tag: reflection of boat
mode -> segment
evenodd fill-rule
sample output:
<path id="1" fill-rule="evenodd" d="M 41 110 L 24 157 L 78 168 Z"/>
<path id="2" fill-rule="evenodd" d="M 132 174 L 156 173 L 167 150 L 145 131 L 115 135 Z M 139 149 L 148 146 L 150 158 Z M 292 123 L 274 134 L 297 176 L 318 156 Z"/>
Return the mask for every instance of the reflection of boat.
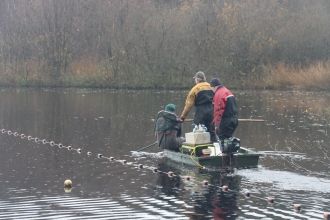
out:
<path id="1" fill-rule="evenodd" d="M 211 144 L 203 144 L 195 146 L 191 146 L 183 145 L 181 151 L 182 152 L 177 152 L 170 150 L 164 150 L 168 158 L 174 161 L 195 166 L 210 167 L 229 167 L 231 163 L 233 168 L 250 168 L 257 167 L 259 158 L 263 154 L 260 154 L 249 149 L 241 147 L 239 150 L 230 156 L 222 156 L 219 145 L 210 143 Z M 208 154 L 202 153 L 206 151 Z"/>
<path id="2" fill-rule="evenodd" d="M 242 177 L 239 175 L 227 175 L 222 172 L 219 172 L 219 170 L 201 169 L 191 166 L 187 166 L 182 169 L 182 165 L 178 163 L 174 163 L 170 160 L 168 160 L 159 164 L 160 171 L 157 176 L 157 183 L 158 187 L 155 186 L 154 197 L 159 200 L 158 204 L 162 204 L 162 206 L 172 210 L 170 218 L 174 218 L 176 214 L 183 214 L 187 217 L 182 219 L 233 219 L 233 216 L 237 215 L 237 201 L 240 200 L 241 185 Z M 175 176 L 169 178 L 168 173 L 169 170 L 174 172 Z M 223 191 L 223 186 L 226 186 L 230 189 L 227 191 Z M 207 186 L 203 184 L 205 180 L 208 182 Z M 191 177 L 188 181 L 185 177 L 187 176 Z M 176 207 L 180 204 L 180 210 Z M 174 204 L 176 208 L 171 208 Z"/>

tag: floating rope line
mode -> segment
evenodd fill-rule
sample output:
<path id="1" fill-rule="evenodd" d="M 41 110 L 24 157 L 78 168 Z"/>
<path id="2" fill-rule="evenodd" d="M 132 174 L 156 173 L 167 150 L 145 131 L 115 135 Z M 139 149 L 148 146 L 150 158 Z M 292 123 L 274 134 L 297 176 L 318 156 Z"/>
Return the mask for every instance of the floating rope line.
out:
<path id="1" fill-rule="evenodd" d="M 151 170 L 152 170 L 153 173 L 160 173 L 167 174 L 169 178 L 179 177 L 187 182 L 195 182 L 195 184 L 200 184 L 200 182 L 192 179 L 190 176 L 186 175 L 187 176 L 177 175 L 173 173 L 175 172 L 171 171 L 166 172 L 164 171 L 160 171 L 157 167 L 147 166 L 146 166 L 142 164 L 137 164 L 133 162 L 127 162 L 126 160 L 116 159 L 113 157 L 106 157 L 101 154 L 99 154 L 96 156 L 100 159 L 106 159 L 114 162 L 118 162 L 124 165 L 130 165 L 139 169 L 141 169 L 145 168 Z M 209 182 L 208 180 L 203 180 L 202 183 L 203 186 L 207 187 L 212 186 Z M 223 190 L 224 192 L 228 191 L 228 187 L 227 186 L 223 186 Z"/>
<path id="2" fill-rule="evenodd" d="M 139 169 L 141 169 L 145 168 L 150 170 L 154 173 L 161 173 L 166 174 L 171 178 L 175 177 L 179 177 L 187 181 L 191 181 L 191 177 L 189 176 L 185 176 L 183 177 L 179 175 L 173 174 L 175 173 L 171 171 L 165 172 L 166 171 L 161 171 L 156 167 L 146 166 L 142 164 L 138 164 L 131 162 L 127 162 L 126 160 L 116 159 L 112 156 L 108 157 L 105 157 L 101 154 L 97 154 L 97 158 L 101 159 L 106 159 L 110 161 L 117 162 L 119 162 L 124 165 L 131 165 Z M 71 146 L 65 146 L 61 143 L 58 143 L 58 144 L 53 141 L 47 141 L 46 139 L 42 139 L 42 140 L 37 137 L 33 137 L 29 135 L 28 136 L 24 134 L 20 134 L 17 132 L 13 132 L 9 130 L 1 129 L 2 134 L 7 134 L 11 136 L 12 135 L 16 137 L 21 137 L 22 139 L 26 139 L 30 141 L 33 140 L 37 143 L 41 142 L 43 144 L 48 144 L 51 146 L 57 146 L 60 148 L 65 148 L 69 150 L 70 151 L 74 150 L 78 152 L 79 154 L 83 151 L 79 148 L 76 149 Z M 209 182 L 207 180 L 203 180 L 202 183 L 205 186 L 210 186 Z M 92 151 L 88 151 L 86 155 L 91 156 L 92 155 Z"/>
<path id="3" fill-rule="evenodd" d="M 169 177 L 174 177 L 178 176 L 179 178 L 179 175 L 175 175 L 174 172 L 170 171 L 168 172 L 160 171 L 157 167 L 147 166 L 146 166 L 142 164 L 138 164 L 131 162 L 127 162 L 126 160 L 116 159 L 112 156 L 110 157 L 106 157 L 101 154 L 98 154 L 97 156 L 100 160 L 101 158 L 106 159 L 110 161 L 117 162 L 118 162 L 124 165 L 130 165 L 139 169 L 141 169 L 145 168 L 153 171 L 153 173 L 161 173 L 168 174 Z"/>
<path id="4" fill-rule="evenodd" d="M 47 141 L 46 139 L 42 139 L 42 140 L 37 137 L 33 137 L 29 135 L 28 136 L 24 134 L 20 134 L 17 132 L 13 132 L 9 130 L 1 129 L 2 134 L 7 134 L 11 136 L 12 135 L 16 137 L 21 137 L 22 139 L 26 139 L 30 141 L 33 140 L 37 143 L 41 142 L 43 144 L 50 144 L 50 146 L 57 146 L 60 148 L 65 148 L 69 150 L 70 151 L 74 150 L 78 152 L 79 154 L 83 151 L 79 148 L 76 149 L 71 146 L 65 146 L 61 143 L 58 143 L 58 144 L 53 141 Z M 139 168 L 139 169 L 146 168 L 150 169 L 151 170 L 155 173 L 165 173 L 167 172 L 159 171 L 158 168 L 154 167 L 145 166 L 141 164 L 137 164 L 130 162 L 130 163 L 125 160 L 122 160 L 116 159 L 113 157 L 105 157 L 101 154 L 97 154 L 97 158 L 105 158 L 111 161 L 114 161 L 122 163 L 124 165 L 132 165 Z M 179 175 L 175 175 L 172 171 L 169 171 L 168 174 L 169 177 L 174 177 Z M 92 155 L 92 152 L 88 151 L 87 154 L 88 156 Z"/>
<path id="5" fill-rule="evenodd" d="M 155 167 L 145 166 L 142 164 L 137 164 L 132 162 L 128 162 L 125 160 L 116 159 L 113 157 L 105 157 L 101 154 L 97 154 L 99 155 L 97 157 L 101 159 L 101 158 L 108 159 L 108 160 L 122 163 L 124 165 L 131 165 L 140 169 L 146 168 L 152 170 L 154 174 L 155 173 L 160 173 L 167 174 L 169 178 L 177 177 L 181 177 L 179 178 L 186 180 L 184 181 L 191 182 L 199 183 L 201 182 L 197 181 L 192 180 L 190 176 L 185 176 L 183 177 L 180 175 L 173 174 L 175 173 L 171 171 L 166 172 L 162 171 L 160 171 Z M 268 201 L 266 202 L 270 205 L 274 205 L 275 201 L 275 197 L 268 197 L 264 198 L 252 195 L 250 191 L 246 190 L 232 190 L 226 185 L 224 185 L 220 187 L 221 191 L 225 193 L 231 193 L 229 192 L 240 194 L 242 194 L 248 199 L 252 197 L 257 198 L 263 201 Z M 295 212 L 300 212 L 301 208 L 301 204 L 292 204 L 293 208 L 294 208 Z M 205 187 L 209 187 L 214 185 L 210 185 L 208 180 L 204 180 L 203 179 L 202 184 Z M 330 216 L 330 213 L 324 213 L 324 216 Z M 287 205 L 285 204 L 287 203 L 281 203 L 277 202 L 277 204 Z"/>
<path id="6" fill-rule="evenodd" d="M 79 153 L 83 152 L 82 151 L 80 148 L 76 149 L 71 146 L 65 146 L 61 143 L 57 144 L 53 141 L 47 141 L 46 139 L 42 139 L 42 140 L 37 137 L 27 136 L 24 134 L 18 134 L 18 132 L 11 132 L 10 130 L 6 131 L 5 129 L 1 129 L 2 134 L 8 133 L 6 134 L 10 135 L 14 135 L 16 137 L 21 137 L 22 139 L 33 140 L 37 143 L 40 142 L 42 142 L 42 144 L 50 144 L 52 146 L 58 146 L 60 148 L 67 148 L 69 151 L 74 150 L 78 152 Z"/>
<path id="7" fill-rule="evenodd" d="M 155 173 L 161 173 L 166 174 L 171 178 L 175 177 L 179 177 L 187 182 L 196 182 L 194 183 L 199 185 L 200 181 L 192 180 L 190 176 L 185 175 L 187 176 L 182 177 L 181 175 L 177 175 L 175 174 L 171 171 L 166 172 L 162 171 L 160 171 L 155 167 L 145 166 L 141 164 L 136 164 L 132 162 L 128 162 L 125 160 L 117 160 L 113 157 L 105 157 L 101 154 L 98 154 L 98 158 L 103 158 L 111 160 L 109 161 L 114 161 L 119 162 L 125 165 L 131 165 L 140 169 L 146 168 L 151 170 Z M 235 190 L 229 189 L 228 185 L 224 185 L 219 187 L 223 193 L 233 193 L 242 194 L 248 199 L 252 197 L 257 198 L 263 201 L 265 201 L 270 205 L 274 205 L 275 201 L 275 197 L 266 197 L 264 198 L 253 195 L 251 195 L 251 192 L 245 189 L 241 190 Z M 295 212 L 299 212 L 301 209 L 301 205 L 299 204 L 292 204 L 293 208 L 294 208 Z M 217 186 L 210 184 L 208 180 L 203 180 L 202 183 L 203 187 Z M 286 204 L 286 203 L 281 202 L 277 202 L 277 204 L 287 205 Z"/>
<path id="8" fill-rule="evenodd" d="M 117 162 L 118 162 L 124 165 L 130 165 L 136 168 L 141 169 L 145 168 L 150 170 L 154 173 L 161 173 L 166 174 L 171 178 L 175 177 L 179 177 L 187 181 L 192 181 L 191 177 L 189 176 L 185 176 L 183 177 L 179 175 L 174 174 L 174 172 L 170 171 L 166 172 L 164 171 L 160 171 L 157 167 L 147 166 L 146 166 L 142 164 L 137 164 L 133 162 L 127 162 L 126 160 L 122 159 L 115 159 L 115 157 L 111 156 L 110 157 L 106 157 L 99 153 L 98 155 L 97 153 L 97 158 L 102 159 L 106 159 L 110 161 Z M 14 135 L 15 137 L 19 137 L 19 135 L 22 139 L 33 140 L 37 143 L 42 142 L 42 144 L 50 144 L 50 146 L 57 146 L 60 148 L 67 148 L 69 151 L 74 150 L 78 152 L 79 154 L 83 151 L 80 148 L 76 149 L 71 146 L 65 146 L 61 143 L 56 144 L 54 141 L 47 141 L 46 139 L 42 139 L 42 140 L 37 137 L 27 136 L 24 134 L 19 134 L 16 132 L 12 132 L 9 130 L 1 129 L 2 134 L 8 133 L 6 134 L 10 135 Z M 207 180 L 203 180 L 202 182 L 203 186 L 211 186 Z M 92 155 L 92 151 L 88 151 L 86 155 L 91 156 Z M 195 142 L 197 138 L 197 134 L 196 137 Z M 192 182 L 196 182 L 198 181 L 194 181 Z"/>
<path id="9" fill-rule="evenodd" d="M 183 176 L 174 174 L 174 172 L 170 171 L 166 172 L 160 171 L 157 167 L 145 166 L 142 164 L 137 164 L 133 162 L 128 162 L 125 160 L 116 159 L 112 156 L 108 157 L 105 157 L 101 154 L 97 154 L 97 158 L 102 159 L 106 159 L 115 162 L 119 162 L 124 165 L 131 165 L 139 169 L 145 168 L 150 170 L 154 173 L 160 173 L 167 174 L 169 178 L 178 177 L 188 182 L 193 182 L 198 183 L 198 181 L 192 180 L 190 176 Z M 37 143 L 42 142 L 42 144 L 50 144 L 50 146 L 57 146 L 60 148 L 67 148 L 69 151 L 76 150 L 79 154 L 83 151 L 79 148 L 76 149 L 71 146 L 65 146 L 61 143 L 56 144 L 54 141 L 47 141 L 46 139 L 42 139 L 42 140 L 37 137 L 27 136 L 24 134 L 18 134 L 18 132 L 12 132 L 9 130 L 1 129 L 2 134 L 8 133 L 6 134 L 11 135 L 17 137 L 21 137 L 22 139 L 33 140 Z M 263 200 L 267 200 L 268 204 L 273 205 L 275 201 L 274 197 L 261 198 L 261 197 L 251 195 L 250 191 L 244 190 L 235 191 L 237 190 L 231 190 L 225 185 L 221 186 L 222 192 L 228 193 L 226 192 L 243 193 L 247 199 L 251 197 L 257 198 Z M 293 204 L 293 207 L 296 212 L 300 212 L 301 208 L 301 204 Z M 209 184 L 208 180 L 203 180 L 201 184 L 205 187 L 213 186 Z M 324 212 L 324 218 L 329 219 L 330 213 Z M 88 156 L 92 155 L 92 152 L 88 151 L 87 154 Z M 72 181 L 71 184 L 68 192 L 71 192 Z M 203 168 L 202 166 L 195 161 L 199 166 Z M 195 142 L 196 144 L 197 136 L 196 134 Z"/>

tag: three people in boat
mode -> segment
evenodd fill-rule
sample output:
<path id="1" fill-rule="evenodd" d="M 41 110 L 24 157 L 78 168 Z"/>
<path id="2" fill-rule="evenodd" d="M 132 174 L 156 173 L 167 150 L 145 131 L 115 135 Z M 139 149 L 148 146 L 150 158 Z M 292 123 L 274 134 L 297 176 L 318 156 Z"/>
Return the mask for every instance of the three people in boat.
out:
<path id="1" fill-rule="evenodd" d="M 213 78 L 210 82 L 211 89 L 215 93 L 213 98 L 214 110 L 214 118 L 213 123 L 214 121 L 215 130 L 221 141 L 223 143 L 224 139 L 232 137 L 233 134 L 238 125 L 238 112 L 237 107 L 236 100 L 232 92 L 222 85 L 218 78 Z"/>
<path id="2" fill-rule="evenodd" d="M 183 142 L 185 142 L 185 138 L 181 137 L 182 130 L 181 125 L 181 123 L 178 123 L 177 116 L 175 113 L 175 105 L 173 104 L 169 104 L 165 107 L 165 111 L 161 111 L 158 113 L 157 120 L 155 126 L 155 134 L 157 138 L 158 146 L 162 148 L 163 149 L 168 149 L 173 150 L 178 152 L 181 147 Z"/>
<path id="3" fill-rule="evenodd" d="M 194 123 L 197 124 L 204 124 L 211 137 L 211 142 L 217 142 L 215 134 L 217 134 L 222 144 L 226 138 L 231 138 L 238 125 L 238 111 L 235 97 L 232 92 L 222 85 L 218 78 L 214 78 L 207 84 L 204 72 L 198 71 L 194 77 L 196 85 L 191 89 L 186 99 L 185 106 L 180 118 L 177 121 L 177 117 L 175 113 L 175 104 L 169 104 L 165 107 L 165 111 L 158 112 L 157 120 L 155 126 L 155 133 L 157 137 L 159 147 L 178 151 L 185 139 L 181 135 L 182 130 L 181 128 L 181 124 L 185 119 L 192 107 L 195 106 Z"/>
<path id="4" fill-rule="evenodd" d="M 184 108 L 180 118 L 178 120 L 181 124 L 185 119 L 193 106 L 195 106 L 194 121 L 195 125 L 202 124 L 206 126 L 208 132 L 210 132 L 210 136 L 212 143 L 217 141 L 215 134 L 214 127 L 212 123 L 214 117 L 213 112 L 213 106 L 212 101 L 214 94 L 208 82 L 206 82 L 206 78 L 204 72 L 198 71 L 194 77 L 196 85 L 191 89 L 187 96 Z"/>

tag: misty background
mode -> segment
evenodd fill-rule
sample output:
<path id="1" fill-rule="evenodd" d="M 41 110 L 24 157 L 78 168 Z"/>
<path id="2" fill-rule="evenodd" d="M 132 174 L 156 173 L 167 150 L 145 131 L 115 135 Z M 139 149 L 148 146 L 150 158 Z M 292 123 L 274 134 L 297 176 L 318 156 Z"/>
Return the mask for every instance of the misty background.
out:
<path id="1" fill-rule="evenodd" d="M 217 0 L 211 1 L 197 0 L 61 0 L 0 0 L 0 86 L 73 86 L 141 88 L 186 88 L 191 86 L 193 82 L 191 78 L 198 70 L 205 71 L 208 80 L 214 77 L 218 77 L 232 87 L 257 88 L 264 84 L 270 88 L 282 86 L 274 83 L 274 74 L 270 80 L 272 85 L 268 85 L 265 79 L 281 66 L 288 72 L 288 68 L 304 68 L 326 62 L 329 67 L 330 45 L 330 0 L 313 0 Z"/>

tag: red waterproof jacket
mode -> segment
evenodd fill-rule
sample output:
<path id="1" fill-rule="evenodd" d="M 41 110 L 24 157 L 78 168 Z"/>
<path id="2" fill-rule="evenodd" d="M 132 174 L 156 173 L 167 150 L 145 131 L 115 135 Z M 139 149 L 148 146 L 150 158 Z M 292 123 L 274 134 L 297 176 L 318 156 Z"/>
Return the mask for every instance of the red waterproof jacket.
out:
<path id="1" fill-rule="evenodd" d="M 219 86 L 215 93 L 213 100 L 214 108 L 214 118 L 213 123 L 214 121 L 215 126 L 219 128 L 219 136 L 221 140 L 231 137 L 233 133 L 238 125 L 238 114 L 236 102 L 235 98 L 231 91 L 227 89 L 227 88 L 223 86 Z"/>

